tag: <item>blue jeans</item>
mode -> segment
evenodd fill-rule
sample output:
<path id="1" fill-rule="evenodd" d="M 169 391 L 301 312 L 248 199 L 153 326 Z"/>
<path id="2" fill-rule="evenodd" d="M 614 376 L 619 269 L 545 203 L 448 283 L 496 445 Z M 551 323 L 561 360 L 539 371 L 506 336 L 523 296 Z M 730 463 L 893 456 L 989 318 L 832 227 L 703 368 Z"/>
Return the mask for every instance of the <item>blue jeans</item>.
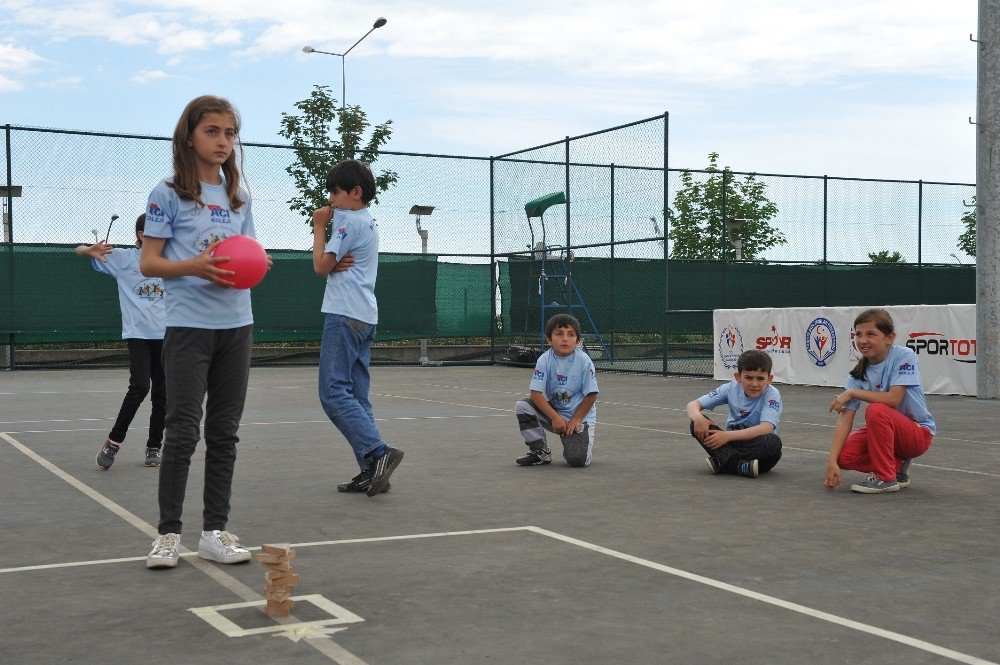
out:
<path id="1" fill-rule="evenodd" d="M 375 424 L 372 406 L 369 400 L 370 379 L 369 370 L 371 345 L 375 338 L 376 326 L 338 314 L 325 314 L 324 330 L 321 345 L 319 368 L 319 398 L 326 414 L 347 440 L 353 450 L 362 471 L 368 471 L 372 453 L 381 450 L 386 445 Z"/>

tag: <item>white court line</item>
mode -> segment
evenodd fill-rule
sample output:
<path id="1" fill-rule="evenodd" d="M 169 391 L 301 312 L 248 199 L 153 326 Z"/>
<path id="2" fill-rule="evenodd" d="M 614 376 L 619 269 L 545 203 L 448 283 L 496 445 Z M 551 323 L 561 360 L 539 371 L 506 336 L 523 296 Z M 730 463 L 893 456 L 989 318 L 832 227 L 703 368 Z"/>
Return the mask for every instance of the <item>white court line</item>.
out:
<path id="1" fill-rule="evenodd" d="M 498 417 L 507 417 L 509 414 L 462 414 L 464 415 L 414 416 L 407 416 L 376 418 L 376 422 L 427 420 L 441 420 Z M 257 421 L 241 422 L 239 427 L 256 426 L 273 426 L 315 424 L 330 424 L 329 419 L 321 420 L 277 421 Z M 105 431 L 101 428 L 73 428 L 69 429 L 24 430 L 8 431 L 9 434 L 61 433 Z M 133 425 L 129 429 L 148 429 L 148 426 Z M 23 421 L 27 422 L 63 422 L 61 421 Z M 111 420 L 109 419 L 92 419 L 96 420 Z"/>
<path id="2" fill-rule="evenodd" d="M 996 663 L 901 634 L 768 595 L 611 549 L 535 526 L 526 526 L 461 531 L 412 534 L 406 535 L 320 541 L 292 544 L 293 548 L 334 545 L 399 541 L 463 535 L 475 535 L 527 531 L 667 574 L 788 610 L 830 623 L 889 640 L 960 662 L 972 665 L 1000 665 Z M 127 561 L 131 559 L 121 559 L 97 562 Z M 66 565 L 87 565 L 85 561 Z"/>
<path id="3" fill-rule="evenodd" d="M 0 437 L 38 464 L 124 520 L 154 540 L 158 534 L 156 528 L 102 494 L 66 472 L 4 432 L 0 432 Z M 263 598 L 260 594 L 219 568 L 199 558 L 187 556 L 190 564 L 245 601 L 258 601 Z M 325 655 L 339 665 L 365 665 L 364 662 L 327 637 L 316 637 L 306 640 L 308 644 Z M 293 624 L 298 621 L 293 618 L 278 617 L 274 619 L 279 623 Z M 192 552 L 182 546 L 181 551 L 189 556 Z"/>
<path id="4" fill-rule="evenodd" d="M 537 527 L 529 526 L 526 530 L 619 559 L 705 585 L 779 607 L 824 621 L 893 641 L 963 663 L 974 665 L 998 665 L 997 663 L 956 651 L 898 633 L 866 624 L 723 582 L 627 554 Z"/>

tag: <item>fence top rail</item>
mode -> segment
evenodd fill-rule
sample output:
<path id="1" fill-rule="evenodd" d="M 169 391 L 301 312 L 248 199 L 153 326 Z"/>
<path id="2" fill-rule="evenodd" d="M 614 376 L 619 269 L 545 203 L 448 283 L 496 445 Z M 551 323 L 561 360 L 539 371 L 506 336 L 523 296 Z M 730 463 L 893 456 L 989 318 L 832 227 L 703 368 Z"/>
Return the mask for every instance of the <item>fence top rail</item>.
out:
<path id="1" fill-rule="evenodd" d="M 777 173 L 720 169 L 712 170 L 688 168 L 668 168 L 667 172 L 680 173 L 729 174 L 743 176 L 760 176 L 805 179 L 820 179 L 840 181 L 869 182 L 974 187 L 975 183 L 922 180 L 913 180 Z M 502 155 L 490 157 L 380 150 L 383 155 L 478 161 L 506 161 L 516 163 L 529 163 L 566 166 L 568 162 L 524 159 L 510 159 L 511 156 L 537 149 L 565 143 L 565 139 Z M 128 133 L 119 133 L 13 125 L 8 123 L 1 126 L 10 131 L 16 131 L 115 138 L 128 138 L 161 141 L 172 141 L 170 137 Z M 636 170 L 663 171 L 663 167 L 616 164 L 569 162 L 568 166 L 581 167 L 611 167 Z M 660 115 L 611 128 L 574 137 L 568 137 L 569 140 L 584 138 L 662 119 L 664 115 Z M 324 150 L 329 148 L 306 146 L 299 146 L 254 142 L 245 142 L 243 146 L 285 149 L 307 149 Z"/>
<path id="2" fill-rule="evenodd" d="M 577 140 L 615 131 L 642 124 L 664 120 L 667 114 L 658 115 L 609 128 L 604 129 L 575 136 L 568 136 L 562 139 L 528 148 L 526 148 L 495 156 L 497 158 L 502 158 L 553 146 L 564 144 L 569 141 Z"/>

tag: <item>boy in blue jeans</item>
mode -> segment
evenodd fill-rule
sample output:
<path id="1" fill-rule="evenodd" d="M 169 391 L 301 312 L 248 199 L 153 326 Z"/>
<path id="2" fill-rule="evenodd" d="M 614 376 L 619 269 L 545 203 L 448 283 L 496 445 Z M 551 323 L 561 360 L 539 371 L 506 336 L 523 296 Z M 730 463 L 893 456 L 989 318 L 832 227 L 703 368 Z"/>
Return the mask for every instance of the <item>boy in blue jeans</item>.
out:
<path id="1" fill-rule="evenodd" d="M 386 445 L 376 426 L 372 406 L 368 397 L 370 385 L 370 348 L 375 338 L 378 310 L 374 291 L 378 265 L 378 228 L 367 206 L 376 194 L 375 180 L 369 167 L 356 160 L 346 160 L 331 168 L 327 178 L 330 205 L 313 212 L 313 263 L 316 274 L 325 277 L 327 282 L 321 310 L 325 316 L 319 364 L 319 397 L 325 412 L 353 449 L 361 472 L 350 481 L 336 487 L 341 492 L 365 492 L 370 498 L 390 489 L 389 478 L 403 458 L 403 452 Z M 327 226 L 332 222 L 330 241 L 325 242 Z"/>
<path id="2" fill-rule="evenodd" d="M 598 390 L 594 365 L 590 357 L 578 347 L 580 336 L 580 324 L 576 318 L 567 314 L 557 314 L 547 321 L 545 329 L 546 342 L 551 347 L 537 360 L 530 385 L 530 397 L 519 400 L 515 406 L 515 412 L 528 452 L 514 461 L 521 466 L 546 465 L 551 463 L 551 452 L 546 445 L 545 429 L 561 436 L 564 460 L 572 467 L 583 467 L 591 465 Z"/>
<path id="3" fill-rule="evenodd" d="M 726 472 L 752 478 L 773 468 L 781 457 L 781 441 L 776 432 L 782 407 L 780 393 L 773 387 L 772 362 L 770 356 L 762 351 L 750 350 L 739 355 L 734 380 L 687 404 L 686 411 L 691 421 L 691 433 L 709 454 L 706 461 L 713 474 Z M 711 409 L 724 404 L 728 406 L 729 412 L 725 431 L 700 413 L 704 409 Z"/>

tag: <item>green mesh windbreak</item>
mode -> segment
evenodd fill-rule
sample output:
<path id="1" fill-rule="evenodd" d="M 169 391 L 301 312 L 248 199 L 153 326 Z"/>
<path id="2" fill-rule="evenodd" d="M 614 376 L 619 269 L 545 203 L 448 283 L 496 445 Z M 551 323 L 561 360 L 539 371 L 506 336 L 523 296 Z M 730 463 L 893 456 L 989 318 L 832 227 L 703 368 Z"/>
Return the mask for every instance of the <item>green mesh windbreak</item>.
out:
<path id="1" fill-rule="evenodd" d="M 743 264 L 715 262 L 670 261 L 669 310 L 708 310 L 728 308 L 872 305 L 950 304 L 975 302 L 975 270 L 972 266 L 908 265 L 798 265 Z M 658 259 L 633 259 L 576 258 L 570 265 L 571 278 L 582 296 L 586 308 L 602 335 L 613 333 L 660 333 L 663 328 L 664 296 L 664 262 Z M 501 266 L 501 278 L 509 274 L 509 297 L 502 284 L 505 317 L 509 311 L 509 323 L 504 331 L 512 335 L 538 335 L 541 323 L 538 282 L 541 261 L 512 259 Z M 556 280 L 548 280 L 547 301 L 562 302 Z M 546 265 L 547 274 L 564 274 L 562 263 L 550 261 Z M 705 332 L 671 327 L 670 332 Z M 562 310 L 546 309 L 546 317 Z M 571 312 L 583 322 L 580 309 Z"/>
<path id="2" fill-rule="evenodd" d="M 12 255 L 9 247 L 0 251 L 0 334 L 15 334 L 19 343 L 38 343 L 113 340 L 120 338 L 121 321 L 114 279 L 93 270 L 89 260 L 77 257 L 69 246 L 37 245 L 16 245 Z M 407 338 L 453 336 L 489 336 L 492 315 L 489 264 L 444 264 L 434 255 L 381 254 L 376 291 L 380 312 L 379 331 L 380 340 Z M 325 282 L 313 273 L 311 252 L 285 250 L 272 252 L 275 266 L 253 293 L 256 341 L 318 341 L 324 321 L 320 312 Z"/>

